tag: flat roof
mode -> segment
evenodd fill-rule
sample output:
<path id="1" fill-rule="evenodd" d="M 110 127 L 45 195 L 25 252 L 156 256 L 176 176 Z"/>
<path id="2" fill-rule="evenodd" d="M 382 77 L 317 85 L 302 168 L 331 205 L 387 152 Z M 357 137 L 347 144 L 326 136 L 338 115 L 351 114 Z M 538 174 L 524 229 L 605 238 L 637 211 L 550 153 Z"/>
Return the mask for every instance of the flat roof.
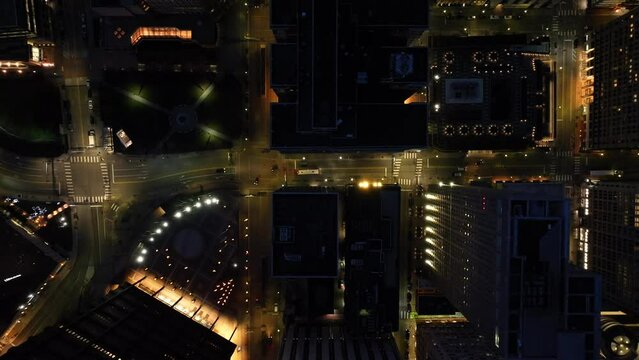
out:
<path id="1" fill-rule="evenodd" d="M 384 148 L 407 149 L 427 145 L 427 126 L 428 110 L 426 104 L 372 104 L 346 107 L 342 107 L 338 113 L 340 121 L 335 132 L 331 133 L 316 133 L 300 134 L 295 131 L 296 112 L 296 104 L 271 103 L 271 148 L 283 151 L 294 151 L 300 149 L 308 151 L 335 151 L 356 148 L 364 150 L 375 150 Z"/>
<path id="2" fill-rule="evenodd" d="M 271 46 L 272 87 L 278 94 L 280 103 L 271 105 L 273 147 L 281 150 L 314 148 L 321 151 L 354 148 L 366 149 L 422 147 L 426 145 L 426 108 L 410 107 L 400 108 L 413 94 L 424 91 L 427 84 L 428 62 L 426 48 L 407 47 L 408 28 L 425 26 L 429 5 L 419 0 L 402 0 L 398 6 L 389 6 L 384 1 L 322 0 L 274 0 L 271 4 L 271 26 L 279 43 Z M 410 120 L 414 132 L 406 134 L 399 132 L 383 137 L 388 131 L 380 125 L 399 122 L 401 127 Z"/>
<path id="3" fill-rule="evenodd" d="M 337 192 L 321 192 L 308 189 L 291 190 L 287 189 L 273 192 L 273 231 L 272 236 L 273 266 L 272 271 L 274 277 L 337 277 L 338 265 L 338 250 L 337 246 L 339 225 L 339 197 Z"/>
<path id="4" fill-rule="evenodd" d="M 298 80 L 297 49 L 296 43 L 276 43 L 271 45 L 271 57 L 274 59 L 286 59 L 289 61 L 271 61 L 271 83 L 273 86 L 292 85 L 296 85 Z"/>
<path id="5" fill-rule="evenodd" d="M 377 336 L 366 337 L 354 336 L 348 328 L 331 323 L 323 324 L 295 324 L 287 326 L 283 336 L 280 348 L 280 360 L 307 359 L 341 359 L 346 360 L 371 359 L 399 360 L 400 356 L 396 343 L 391 334 L 381 334 Z"/>
<path id="6" fill-rule="evenodd" d="M 550 118 L 549 99 L 548 89 L 551 77 L 550 69 L 541 57 L 525 55 L 526 37 L 519 35 L 480 36 L 461 39 L 448 37 L 434 37 L 431 52 L 441 66 L 432 70 L 433 75 L 437 75 L 437 80 L 433 81 L 430 96 L 433 103 L 438 105 L 437 111 L 431 111 L 429 121 L 434 124 L 433 139 L 435 146 L 445 149 L 467 150 L 472 149 L 515 149 L 528 147 L 548 134 Z M 515 45 L 523 44 L 518 51 Z"/>
<path id="7" fill-rule="evenodd" d="M 19 19 L 18 10 L 16 6 L 16 0 L 4 0 L 0 2 L 0 29 L 9 27 L 9 28 L 18 26 Z"/>
<path id="8" fill-rule="evenodd" d="M 48 328 L 43 333 L 31 338 L 21 346 L 11 349 L 5 356 L 9 359 L 22 359 L 26 357 L 51 358 L 98 358 L 107 357 L 105 352 L 109 352 L 117 357 L 142 359 L 181 358 L 187 353 L 189 359 L 230 359 L 235 350 L 236 345 L 207 328 L 195 322 L 134 286 L 127 286 L 110 294 L 105 301 L 92 310 L 67 324 Z"/>

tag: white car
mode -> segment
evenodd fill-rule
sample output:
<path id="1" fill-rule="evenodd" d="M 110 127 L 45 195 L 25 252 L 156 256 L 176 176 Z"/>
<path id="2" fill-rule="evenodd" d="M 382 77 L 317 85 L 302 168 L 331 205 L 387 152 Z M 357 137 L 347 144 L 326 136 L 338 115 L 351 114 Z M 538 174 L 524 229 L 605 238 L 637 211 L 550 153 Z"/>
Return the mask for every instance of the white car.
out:
<path id="1" fill-rule="evenodd" d="M 93 103 L 91 99 L 89 99 L 88 102 L 88 106 L 89 110 L 93 110 Z"/>
<path id="2" fill-rule="evenodd" d="M 123 129 L 120 129 L 116 134 L 118 138 L 124 147 L 127 148 L 132 145 L 132 141 L 128 136 Z"/>

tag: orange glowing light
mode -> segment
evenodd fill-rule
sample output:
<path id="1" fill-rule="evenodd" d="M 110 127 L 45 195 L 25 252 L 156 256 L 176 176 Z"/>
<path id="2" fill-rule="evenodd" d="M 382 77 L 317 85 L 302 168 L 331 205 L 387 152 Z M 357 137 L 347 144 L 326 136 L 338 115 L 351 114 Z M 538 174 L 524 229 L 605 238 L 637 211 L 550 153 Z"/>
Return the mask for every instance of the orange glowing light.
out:
<path id="1" fill-rule="evenodd" d="M 139 27 L 131 36 L 131 44 L 135 45 L 141 40 L 145 38 L 158 39 L 172 39 L 191 40 L 192 36 L 191 30 L 181 30 L 177 28 L 173 27 Z"/>

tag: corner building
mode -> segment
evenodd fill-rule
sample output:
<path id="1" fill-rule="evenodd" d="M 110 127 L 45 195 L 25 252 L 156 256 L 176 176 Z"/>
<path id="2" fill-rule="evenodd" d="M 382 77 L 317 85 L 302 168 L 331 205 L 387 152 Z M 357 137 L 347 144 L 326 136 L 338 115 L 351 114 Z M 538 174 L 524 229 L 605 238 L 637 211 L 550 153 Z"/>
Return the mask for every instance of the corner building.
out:
<path id="1" fill-rule="evenodd" d="M 564 196 L 562 184 L 517 184 L 505 184 L 500 188 L 448 185 L 430 185 L 426 194 L 426 263 L 433 269 L 436 281 L 444 294 L 468 319 L 485 338 L 493 339 L 498 357 L 505 359 L 599 359 L 599 320 L 600 302 L 598 277 L 591 273 L 570 268 L 568 261 L 569 219 L 570 203 Z"/>

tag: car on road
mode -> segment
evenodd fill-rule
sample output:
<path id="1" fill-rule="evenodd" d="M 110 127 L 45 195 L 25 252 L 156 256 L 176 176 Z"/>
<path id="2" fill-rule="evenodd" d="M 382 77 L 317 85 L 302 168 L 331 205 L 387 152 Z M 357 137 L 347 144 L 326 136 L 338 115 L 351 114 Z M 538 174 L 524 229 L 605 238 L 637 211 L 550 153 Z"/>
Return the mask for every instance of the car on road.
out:
<path id="1" fill-rule="evenodd" d="M 506 15 L 505 14 L 504 19 L 509 20 L 513 18 L 512 15 Z"/>
<path id="2" fill-rule="evenodd" d="M 405 334 L 405 339 L 407 342 L 410 338 L 410 331 L 407 327 L 405 330 L 404 336 Z"/>
<path id="3" fill-rule="evenodd" d="M 259 185 L 259 177 L 256 177 L 254 180 L 254 185 Z"/>
<path id="4" fill-rule="evenodd" d="M 464 174 L 460 171 L 457 171 L 453 172 L 452 176 L 455 177 L 462 177 L 463 175 Z"/>
<path id="5" fill-rule="evenodd" d="M 501 18 L 497 15 L 490 15 L 490 19 L 493 20 L 498 20 Z"/>
<path id="6" fill-rule="evenodd" d="M 95 147 L 95 133 L 94 129 L 92 129 L 88 131 L 88 147 Z"/>
<path id="7" fill-rule="evenodd" d="M 132 145 L 132 141 L 128 136 L 123 129 L 120 129 L 116 134 L 118 138 L 124 147 L 127 148 Z"/>
<path id="8" fill-rule="evenodd" d="M 225 173 L 226 171 L 226 169 L 224 168 L 217 168 L 216 171 L 216 173 L 221 174 Z"/>

